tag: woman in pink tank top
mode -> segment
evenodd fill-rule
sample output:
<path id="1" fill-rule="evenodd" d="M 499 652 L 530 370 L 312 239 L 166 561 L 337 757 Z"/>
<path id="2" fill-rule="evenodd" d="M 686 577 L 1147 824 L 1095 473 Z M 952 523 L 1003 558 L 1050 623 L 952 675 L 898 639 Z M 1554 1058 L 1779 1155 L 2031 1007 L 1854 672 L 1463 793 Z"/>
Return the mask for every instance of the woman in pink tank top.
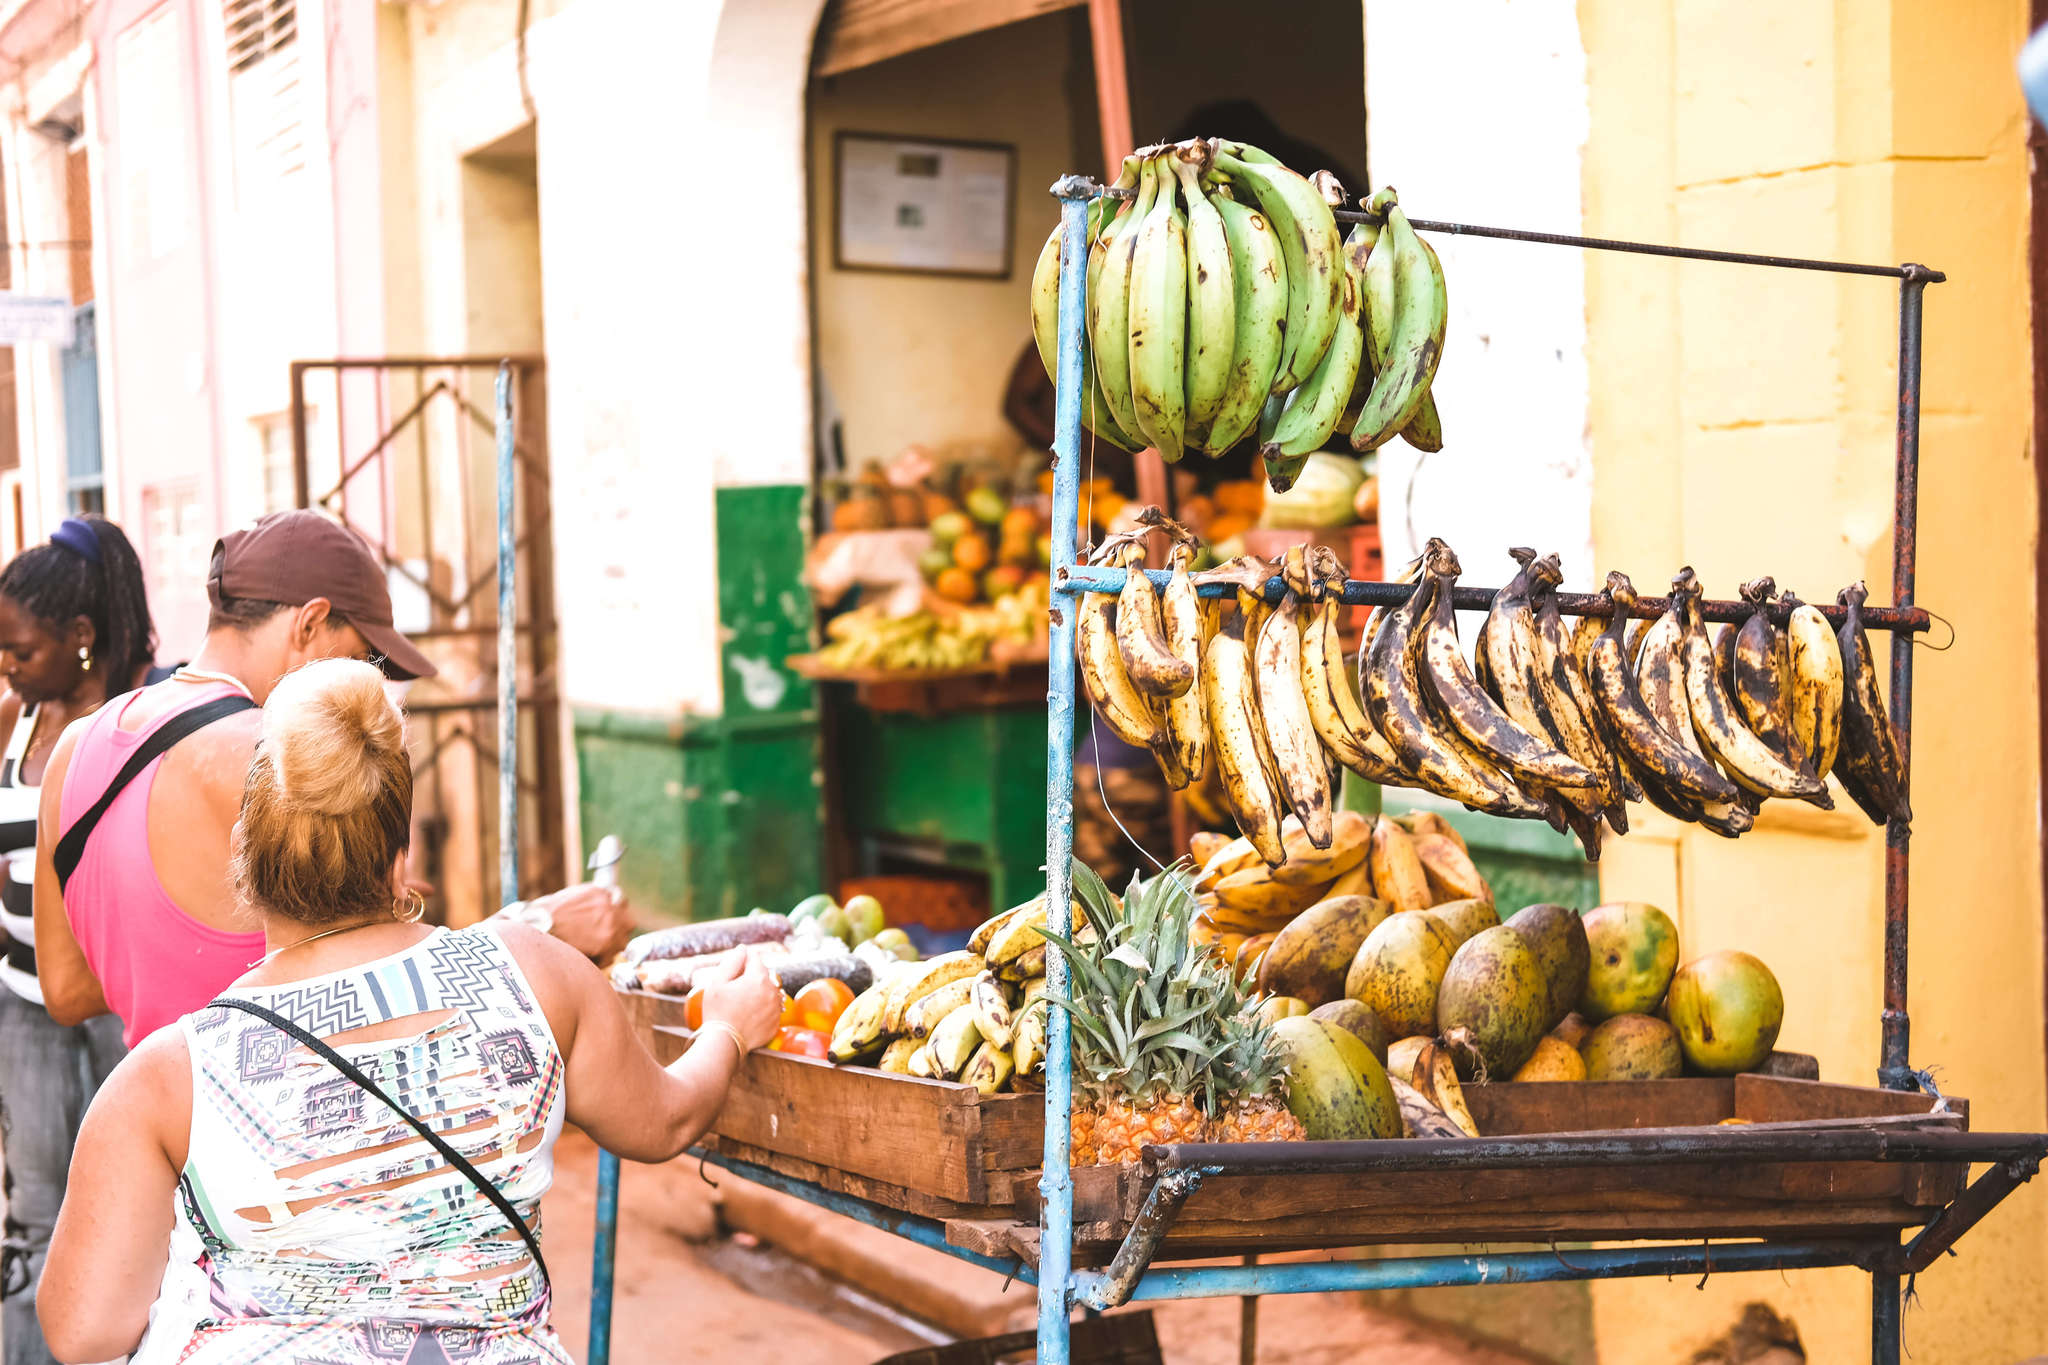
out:
<path id="1" fill-rule="evenodd" d="M 66 917 L 111 1010 L 124 1024 L 124 1042 L 131 1048 L 151 1032 L 203 1006 L 263 954 L 263 933 L 252 924 L 251 932 L 225 932 L 188 916 L 166 893 L 151 857 L 148 824 L 150 797 L 163 757 L 145 767 L 110 804 L 88 843 L 93 855 L 82 859 L 63 892 Z M 73 749 L 62 789 L 60 829 L 68 829 L 99 799 L 143 740 L 179 714 L 222 698 L 249 694 L 234 680 L 209 678 L 169 684 L 186 688 L 190 697 L 132 732 L 120 724 L 138 692 L 94 714 Z"/>

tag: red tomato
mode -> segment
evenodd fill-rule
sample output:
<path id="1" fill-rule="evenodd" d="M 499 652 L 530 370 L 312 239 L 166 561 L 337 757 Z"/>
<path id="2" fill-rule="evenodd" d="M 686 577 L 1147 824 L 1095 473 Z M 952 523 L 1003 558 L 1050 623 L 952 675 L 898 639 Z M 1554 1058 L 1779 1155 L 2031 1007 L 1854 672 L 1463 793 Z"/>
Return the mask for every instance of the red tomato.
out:
<path id="1" fill-rule="evenodd" d="M 795 1022 L 803 1028 L 831 1032 L 843 1012 L 854 1000 L 854 993 L 846 983 L 835 978 L 821 978 L 802 987 L 793 1000 L 798 1017 Z"/>
<path id="2" fill-rule="evenodd" d="M 822 1059 L 827 1057 L 831 1040 L 829 1033 L 820 1030 L 793 1026 L 784 1026 L 778 1030 L 777 1038 L 770 1048 L 796 1055 Z"/>

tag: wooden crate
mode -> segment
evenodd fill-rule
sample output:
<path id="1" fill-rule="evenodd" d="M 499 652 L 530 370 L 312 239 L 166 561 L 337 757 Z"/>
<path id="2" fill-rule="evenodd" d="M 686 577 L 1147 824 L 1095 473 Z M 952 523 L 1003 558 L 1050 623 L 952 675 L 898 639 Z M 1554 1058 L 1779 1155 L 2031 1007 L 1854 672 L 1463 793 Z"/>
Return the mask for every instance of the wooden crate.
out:
<path id="1" fill-rule="evenodd" d="M 1416 1242 L 1501 1242 L 1766 1235 L 1849 1236 L 1922 1225 L 1962 1190 L 1968 1168 L 1961 1164 L 1732 1162 L 1712 1165 L 1652 1166 L 1619 1161 L 1599 1167 L 1535 1170 L 1477 1169 L 1385 1175 L 1212 1176 L 1184 1207 L 1162 1254 L 1181 1257 Z M 1951 1099 L 1944 1113 L 1929 1096 L 1758 1075 L 1729 1078 L 1616 1083 L 1547 1083 L 1467 1087 L 1468 1102 L 1481 1132 L 1494 1136 L 1566 1132 L 1663 1132 L 1704 1127 L 1735 1117 L 1756 1126 L 1819 1132 L 1846 1127 L 1966 1129 L 1967 1102 Z M 1076 1254 L 1098 1261 L 1118 1243 L 1147 1192 L 1135 1169 L 1092 1167 L 1075 1171 Z M 1009 1224 L 964 1222 L 948 1229 L 957 1244 L 992 1254 L 1017 1254 L 1031 1243 L 1016 1227 L 1037 1222 L 1036 1191 L 1026 1189 Z"/>
<path id="2" fill-rule="evenodd" d="M 745 1059 L 713 1128 L 721 1153 L 907 1212 L 938 1218 L 1007 1214 L 1042 1162 L 1043 1100 L 1039 1095 L 982 1096 L 972 1088 L 758 1049 Z M 621 994 L 656 1059 L 667 1065 L 691 1045 L 680 998 L 630 990 Z"/>

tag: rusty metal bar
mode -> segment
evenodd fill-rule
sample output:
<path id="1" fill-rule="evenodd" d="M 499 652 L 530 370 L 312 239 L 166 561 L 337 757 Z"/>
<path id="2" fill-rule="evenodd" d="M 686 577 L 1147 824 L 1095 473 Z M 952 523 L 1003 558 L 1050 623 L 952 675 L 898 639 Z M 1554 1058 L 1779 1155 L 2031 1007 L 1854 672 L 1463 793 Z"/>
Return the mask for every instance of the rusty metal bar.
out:
<path id="1" fill-rule="evenodd" d="M 2037 1155 L 1997 1163 L 1979 1177 L 1900 1250 L 1896 1269 L 1910 1275 L 1923 1271 L 2015 1189 L 2038 1172 L 2041 1158 Z"/>
<path id="2" fill-rule="evenodd" d="M 318 500 L 323 503 L 339 494 L 345 498 L 345 486 L 369 464 L 383 454 L 434 397 L 447 390 L 445 381 L 436 381 L 434 386 L 426 390 L 394 424 L 387 428 L 369 450 L 353 463 L 342 470 L 335 485 Z M 389 550 L 388 528 L 380 528 L 383 532 L 382 548 Z M 381 408 L 381 385 L 379 395 Z"/>
<path id="3" fill-rule="evenodd" d="M 1415 585 L 1393 582 L 1346 580 L 1342 601 L 1349 605 L 1398 606 L 1413 594 Z M 1091 566 L 1056 575 L 1058 591 L 1118 593 L 1125 580 L 1126 569 Z M 1864 607 L 1862 615 L 1868 628 L 1908 632 L 1929 630 L 1933 619 L 1925 610 L 1909 607 Z M 1559 593 L 1554 596 L 1562 615 L 1611 617 L 1613 602 L 1600 594 Z M 1754 605 L 1741 601 L 1703 600 L 1699 605 L 1705 621 L 1743 623 L 1756 611 Z M 1454 589 L 1453 600 L 1457 610 L 1488 611 L 1498 588 L 1459 586 Z M 1639 597 L 1631 616 L 1653 620 L 1670 608 L 1668 597 Z M 1236 591 L 1228 584 L 1198 584 L 1197 594 L 1208 597 L 1227 597 Z M 1263 596 L 1269 601 L 1279 603 L 1286 591 L 1283 580 L 1276 576 L 1267 582 Z M 1836 625 L 1845 619 L 1846 609 L 1836 604 L 1811 603 Z M 1789 618 L 1790 607 L 1772 602 L 1765 610 L 1781 623 Z M 1171 575 L 1166 570 L 1147 570 L 1148 576 L 1163 589 Z"/>
<path id="4" fill-rule="evenodd" d="M 1893 553 L 1893 600 L 1899 607 L 1912 608 L 1915 590 L 1924 286 L 1927 279 L 1909 276 L 1901 284 Z M 1908 955 L 1910 825 L 1893 819 L 1886 830 L 1883 1000 L 1879 1084 L 1891 1089 L 1910 1089 L 1915 1085 L 1909 1064 Z M 1910 640 L 1894 638 L 1891 647 L 1890 718 L 1906 768 L 1906 792 L 1911 790 L 1913 649 Z"/>
<path id="5" fill-rule="evenodd" d="M 1108 1267 L 1102 1272 L 1094 1290 L 1080 1299 L 1085 1305 L 1099 1310 L 1117 1307 L 1128 1302 L 1188 1199 L 1201 1187 L 1207 1171 L 1199 1167 L 1183 1166 L 1164 1171 L 1151 1185 L 1144 1202 Z"/>
<path id="6" fill-rule="evenodd" d="M 1841 1161 L 1906 1162 L 2000 1162 L 2036 1158 L 2048 1152 L 2048 1134 L 1973 1133 L 1942 1129 L 1885 1130 L 1869 1128 L 1817 1132 L 1805 1125 L 1759 1126 L 1739 1128 L 1440 1139 L 1390 1139 L 1373 1141 L 1194 1144 L 1144 1148 L 1141 1168 L 1147 1176 L 1183 1169 L 1200 1169 L 1212 1176 L 1291 1174 L 1390 1174 L 1421 1170 L 1582 1168 L 1617 1163 L 1654 1166 L 1766 1161 L 1802 1164 Z"/>
<path id="7" fill-rule="evenodd" d="M 307 414 L 304 390 L 305 373 L 307 366 L 305 362 L 292 362 L 290 366 L 290 419 L 292 431 L 294 488 L 295 506 L 302 508 L 310 506 L 308 499 L 309 488 Z"/>
<path id="8" fill-rule="evenodd" d="M 1413 218 L 1409 222 L 1417 231 L 1612 252 L 1773 268 L 1891 278 L 1928 283 L 1944 282 L 1946 275 L 1917 264 L 1892 266 L 1687 247 Z M 1092 197 L 1133 198 L 1137 191 L 1119 189 L 1093 181 L 1083 181 L 1081 187 L 1092 191 Z M 1338 222 L 1379 224 L 1383 217 L 1356 210 L 1335 210 L 1333 215 Z"/>

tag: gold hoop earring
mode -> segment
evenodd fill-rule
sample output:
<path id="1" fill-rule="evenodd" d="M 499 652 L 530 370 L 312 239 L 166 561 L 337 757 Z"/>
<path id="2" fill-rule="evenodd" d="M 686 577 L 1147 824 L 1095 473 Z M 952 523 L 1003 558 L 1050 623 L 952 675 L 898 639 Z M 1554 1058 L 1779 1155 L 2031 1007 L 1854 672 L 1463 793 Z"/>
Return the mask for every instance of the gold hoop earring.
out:
<path id="1" fill-rule="evenodd" d="M 414 889 L 408 889 L 407 901 L 394 903 L 393 918 L 402 923 L 417 923 L 423 918 L 426 908 L 423 894 Z"/>

